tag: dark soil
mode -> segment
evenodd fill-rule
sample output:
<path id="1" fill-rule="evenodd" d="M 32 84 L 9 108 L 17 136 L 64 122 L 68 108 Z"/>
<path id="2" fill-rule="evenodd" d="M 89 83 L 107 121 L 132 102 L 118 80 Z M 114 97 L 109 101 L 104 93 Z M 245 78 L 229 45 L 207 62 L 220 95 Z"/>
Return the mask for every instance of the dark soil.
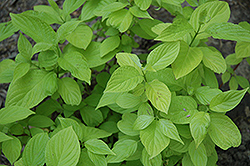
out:
<path id="1" fill-rule="evenodd" d="M 217 147 L 218 157 L 219 157 L 218 166 L 250 166 L 250 113 L 249 109 L 250 105 L 250 96 L 248 93 L 239 105 L 233 110 L 227 113 L 239 128 L 242 135 L 242 144 L 237 148 L 231 148 L 226 151 L 224 151 Z M 36 5 L 47 4 L 47 0 L 0 0 L 0 23 L 5 22 L 10 20 L 9 13 L 11 12 L 16 13 L 20 13 L 24 11 L 32 9 Z M 231 10 L 231 16 L 230 21 L 234 23 L 238 23 L 242 21 L 246 21 L 250 23 L 250 0 L 224 0 L 229 3 Z M 18 54 L 17 47 L 17 42 L 18 36 L 18 32 L 11 37 L 1 42 L 0 43 L 0 61 L 7 58 L 13 58 Z M 234 52 L 235 42 L 229 41 L 209 39 L 208 45 L 214 46 L 221 51 L 224 57 Z M 154 10 L 150 12 L 153 17 L 161 20 L 165 22 L 170 22 L 173 17 L 168 13 L 162 9 L 158 11 Z M 243 61 L 236 70 L 236 73 L 243 76 L 249 80 L 250 80 L 250 68 L 247 62 Z M 5 99 L 8 86 L 8 84 L 0 84 L 0 109 L 3 105 L 4 99 Z M 0 163 L 8 163 L 2 154 L 0 157 Z M 228 85 L 226 84 L 222 86 L 222 90 L 228 90 Z M 63 0 L 58 0 L 57 3 L 61 6 Z M 153 41 L 148 41 L 149 45 L 151 45 Z M 149 48 L 148 46 L 142 46 L 145 48 Z M 139 43 L 146 43 L 143 41 Z"/>

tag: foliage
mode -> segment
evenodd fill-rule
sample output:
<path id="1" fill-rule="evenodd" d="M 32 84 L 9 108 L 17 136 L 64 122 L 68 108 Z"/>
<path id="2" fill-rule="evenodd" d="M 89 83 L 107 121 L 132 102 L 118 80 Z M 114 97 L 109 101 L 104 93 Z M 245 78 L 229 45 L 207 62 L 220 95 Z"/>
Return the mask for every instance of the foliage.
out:
<path id="1" fill-rule="evenodd" d="M 227 23 L 230 15 L 230 10 L 227 2 L 214 0 L 186 0 L 192 6 L 182 7 L 183 0 L 70 0 L 65 0 L 61 10 L 53 0 L 48 0 L 49 6 L 35 6 L 33 10 L 27 11 L 20 14 L 10 14 L 11 18 L 10 22 L 0 24 L 0 40 L 4 40 L 20 29 L 20 34 L 17 45 L 19 53 L 14 60 L 7 59 L 0 62 L 0 83 L 10 83 L 4 108 L 0 109 L 0 146 L 3 153 L 12 165 L 19 166 L 41 166 L 45 164 L 49 166 L 71 166 L 139 165 L 150 166 L 173 165 L 215 166 L 218 159 L 215 149 L 215 145 L 225 150 L 231 147 L 238 147 L 241 142 L 241 136 L 239 130 L 225 113 L 237 106 L 248 90 L 249 82 L 244 77 L 235 75 L 230 65 L 235 65 L 239 63 L 245 58 L 250 62 L 250 25 L 245 22 L 239 24 Z M 206 41 L 209 36 L 219 39 L 224 39 L 237 41 L 235 53 L 224 59 L 222 55 L 216 48 L 207 46 Z M 132 53 L 134 48 L 140 47 L 134 39 L 136 35 L 142 38 L 159 41 L 148 55 L 137 55 Z M 168 10 L 175 17 L 172 23 L 164 23 L 151 17 L 147 10 L 151 5 Z M 229 82 L 230 90 L 222 92 L 214 73 L 222 74 L 223 83 Z M 70 14 L 82 6 L 80 18 L 71 18 Z M 53 30 L 52 24 L 60 25 L 59 29 Z M 34 39 L 35 45 L 31 44 L 27 37 Z M 95 20 L 91 27 L 87 23 Z M 32 58 L 35 54 L 39 58 Z M 24 151 L 20 152 L 24 145 Z"/>

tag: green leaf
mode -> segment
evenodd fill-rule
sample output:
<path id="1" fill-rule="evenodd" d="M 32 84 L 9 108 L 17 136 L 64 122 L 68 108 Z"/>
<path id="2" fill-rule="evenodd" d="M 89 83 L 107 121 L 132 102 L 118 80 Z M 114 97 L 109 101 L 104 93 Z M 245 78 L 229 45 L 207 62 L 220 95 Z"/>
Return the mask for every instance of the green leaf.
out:
<path id="1" fill-rule="evenodd" d="M 0 132 L 0 143 L 5 141 L 13 139 L 13 138 L 8 136 L 2 132 Z"/>
<path id="2" fill-rule="evenodd" d="M 135 4 L 142 10 L 147 10 L 150 6 L 152 2 L 152 0 L 135 0 Z"/>
<path id="3" fill-rule="evenodd" d="M 236 58 L 245 58 L 250 56 L 250 42 L 237 42 L 237 43 L 235 48 Z"/>
<path id="4" fill-rule="evenodd" d="M 37 43 L 36 43 L 33 48 L 32 51 L 32 55 L 36 54 L 36 53 L 49 50 L 49 49 L 53 49 L 52 46 L 53 48 L 53 44 L 41 42 Z"/>
<path id="5" fill-rule="evenodd" d="M 87 140 L 84 144 L 87 149 L 93 153 L 101 155 L 107 155 L 105 154 L 111 155 L 115 155 L 115 153 L 110 149 L 106 143 L 101 140 L 97 139 L 89 139 L 91 140 Z"/>
<path id="6" fill-rule="evenodd" d="M 136 130 L 142 130 L 149 126 L 154 120 L 156 118 L 153 116 L 145 115 L 141 115 L 139 116 L 138 116 L 133 125 L 133 129 Z"/>
<path id="7" fill-rule="evenodd" d="M 104 93 L 101 98 L 96 108 L 97 109 L 104 106 L 116 103 L 116 99 L 123 93 L 115 92 L 117 93 L 111 93 L 107 92 L 109 93 Z"/>
<path id="8" fill-rule="evenodd" d="M 6 106 L 13 106 L 13 105 L 31 108 L 35 106 L 39 103 L 45 98 L 55 93 L 57 89 L 57 81 L 56 74 L 52 72 L 46 72 L 42 70 L 30 70 L 29 72 L 22 77 L 15 81 L 11 83 L 8 92 L 6 99 Z"/>
<path id="9" fill-rule="evenodd" d="M 176 42 L 170 42 L 162 44 L 161 45 L 157 47 L 151 52 L 150 53 L 147 58 L 147 65 L 150 65 L 155 71 L 160 70 L 165 68 L 174 62 L 179 53 L 180 49 L 180 42 L 178 41 Z M 148 66 L 144 67 L 147 68 L 147 67 Z"/>
<path id="10" fill-rule="evenodd" d="M 83 136 L 82 129 L 78 122 L 72 119 L 68 118 L 58 118 L 60 122 L 61 126 L 63 129 L 68 127 L 72 126 L 73 129 L 78 137 L 79 140 L 81 140 Z"/>
<path id="11" fill-rule="evenodd" d="M 51 126 L 55 124 L 50 118 L 43 115 L 35 115 L 29 119 L 28 124 L 31 126 L 42 128 L 50 127 Z"/>
<path id="12" fill-rule="evenodd" d="M 93 153 L 92 152 L 88 150 L 87 152 L 89 157 L 94 164 L 96 166 L 107 166 L 107 161 L 104 155 L 101 155 Z"/>
<path id="13" fill-rule="evenodd" d="M 192 32 L 194 32 L 194 30 L 192 26 L 189 23 L 184 17 L 176 17 L 171 25 L 167 26 L 164 30 L 162 30 L 158 37 L 155 40 L 165 41 L 163 42 L 175 41 L 182 40 L 183 38 L 183 37 Z"/>
<path id="14" fill-rule="evenodd" d="M 202 86 L 204 87 L 200 87 L 196 89 L 194 95 L 195 93 L 195 96 L 201 104 L 205 105 L 209 105 L 212 99 L 217 95 L 221 93 L 221 90 L 217 89 L 212 89 L 207 86 Z"/>
<path id="15" fill-rule="evenodd" d="M 108 1 L 113 3 L 106 4 L 108 5 L 104 7 L 103 6 L 101 13 L 102 11 L 102 15 L 105 15 L 107 13 L 111 13 L 119 10 L 122 9 L 128 5 L 130 4 L 126 2 L 112 2 L 112 0 Z"/>
<path id="16" fill-rule="evenodd" d="M 38 60 L 40 68 L 41 67 L 48 68 L 52 67 L 57 64 L 58 59 L 58 55 L 53 51 L 49 50 L 45 51 L 40 52 L 40 54 L 38 56 Z"/>
<path id="17" fill-rule="evenodd" d="M 12 81 L 14 73 L 14 70 L 16 66 L 16 64 L 13 60 L 9 59 L 6 59 L 0 62 L 0 83 L 8 83 Z"/>
<path id="18" fill-rule="evenodd" d="M 30 165 L 43 166 L 45 162 L 45 149 L 46 145 L 49 140 L 48 134 L 46 133 L 39 133 L 41 134 L 37 134 L 29 140 L 23 152 L 23 156 L 22 157 L 24 165 Z"/>
<path id="19" fill-rule="evenodd" d="M 107 38 L 101 43 L 100 50 L 101 57 L 103 57 L 109 53 L 110 52 L 116 49 L 120 44 L 120 38 L 117 34 L 116 36 L 112 36 Z"/>
<path id="20" fill-rule="evenodd" d="M 20 55 L 21 53 L 21 57 L 22 56 L 24 61 L 21 62 L 30 62 L 32 55 L 32 46 L 31 44 L 25 36 L 24 38 L 24 36 L 21 32 L 18 39 L 18 50 Z M 15 60 L 18 61 L 18 60 L 17 56 Z"/>
<path id="21" fill-rule="evenodd" d="M 100 0 L 91 1 L 93 0 L 89 1 L 86 1 L 82 8 L 80 18 L 81 19 L 79 20 L 86 21 L 94 17 L 95 17 L 95 16 L 94 12 L 98 5 L 100 1 Z"/>
<path id="22" fill-rule="evenodd" d="M 19 106 L 6 106 L 6 107 L 1 109 L 0 112 L 0 124 L 2 125 L 10 123 L 21 120 L 26 118 L 30 115 L 35 113 L 27 108 Z"/>
<path id="23" fill-rule="evenodd" d="M 190 18 L 190 23 L 193 27 L 196 32 L 197 32 L 200 26 L 200 30 L 199 32 L 200 34 L 197 35 L 197 39 L 209 37 L 209 35 L 205 33 L 201 33 L 202 32 L 204 32 L 207 28 L 209 26 L 214 23 L 221 23 L 226 22 L 229 20 L 230 16 L 230 10 L 229 6 L 227 2 L 219 1 L 215 1 L 213 2 L 209 2 L 199 6 L 192 14 Z"/>
<path id="24" fill-rule="evenodd" d="M 81 116 L 83 120 L 87 125 L 92 127 L 97 126 L 103 121 L 103 116 L 100 110 L 95 110 L 95 108 L 90 106 L 86 106 L 82 108 L 81 107 L 80 112 Z"/>
<path id="25" fill-rule="evenodd" d="M 8 22 L 0 23 L 0 41 L 2 41 L 13 35 L 17 30 L 18 32 L 18 28 L 14 26 L 12 22 L 10 21 Z"/>
<path id="26" fill-rule="evenodd" d="M 191 142 L 189 146 L 188 152 L 190 156 L 191 160 L 195 166 L 197 166 L 206 165 L 207 163 L 207 158 L 206 149 L 204 145 L 203 144 L 202 142 L 197 149 L 197 147 L 196 147 L 194 142 Z"/>
<path id="27" fill-rule="evenodd" d="M 142 74 L 142 69 L 141 71 L 142 64 L 141 66 L 140 60 L 137 55 L 128 53 L 118 53 L 116 56 L 118 64 L 121 66 L 131 66 L 135 68 Z"/>
<path id="28" fill-rule="evenodd" d="M 148 115 L 153 116 L 154 114 L 153 110 L 149 103 L 147 102 L 143 103 L 142 103 L 139 108 L 137 114 L 139 115 L 137 116 L 144 115 Z"/>
<path id="29" fill-rule="evenodd" d="M 74 31 L 81 22 L 82 21 L 69 21 L 65 23 L 60 26 L 57 31 L 57 40 L 58 42 L 65 39 L 68 35 Z"/>
<path id="30" fill-rule="evenodd" d="M 243 59 L 244 58 L 238 58 L 236 57 L 236 53 L 234 53 L 229 55 L 228 55 L 225 60 L 226 60 L 226 64 L 229 65 L 236 65 L 240 63 Z"/>
<path id="31" fill-rule="evenodd" d="M 81 152 L 80 159 L 77 165 L 78 166 L 95 166 L 95 165 L 91 160 L 89 157 L 88 153 L 86 148 L 83 148 Z"/>
<path id="32" fill-rule="evenodd" d="M 75 80 L 72 80 L 74 79 L 68 77 L 64 77 L 64 78 L 58 80 L 58 92 L 61 96 L 65 103 L 69 105 L 79 105 L 82 100 L 81 92 L 79 87 Z"/>
<path id="33" fill-rule="evenodd" d="M 116 100 L 116 104 L 120 106 L 122 108 L 128 109 L 129 108 L 133 108 L 137 106 L 141 103 L 141 98 L 140 96 L 136 96 L 130 93 L 124 93 L 120 95 L 119 95 Z"/>
<path id="34" fill-rule="evenodd" d="M 204 68 L 204 79 L 203 77 L 205 85 L 209 86 L 211 88 L 219 88 L 218 82 L 214 72 L 207 68 L 208 67 L 203 66 Z"/>
<path id="35" fill-rule="evenodd" d="M 226 73 L 223 73 L 221 77 L 222 79 L 223 84 L 224 84 L 229 81 L 230 77 L 231 79 L 231 74 L 228 72 L 224 72 Z"/>
<path id="36" fill-rule="evenodd" d="M 231 147 L 238 147 L 241 143 L 241 134 L 238 128 L 237 127 L 230 118 L 225 115 L 216 113 L 212 113 L 214 114 L 210 114 L 211 121 L 210 124 L 208 131 L 208 133 L 213 142 L 222 149 L 225 150 L 226 150 Z"/>
<path id="37" fill-rule="evenodd" d="M 190 139 L 182 138 L 182 139 L 184 143 L 184 145 L 181 143 L 177 141 L 173 140 L 172 139 L 169 145 L 169 148 L 174 151 L 176 152 L 183 153 L 187 152 L 190 144 L 191 142 L 191 140 Z"/>
<path id="38" fill-rule="evenodd" d="M 161 82 L 156 79 L 151 82 L 146 84 L 146 94 L 149 100 L 150 100 L 154 107 L 155 107 L 159 110 L 167 114 L 168 112 L 169 107 L 171 100 L 171 93 L 168 88 L 165 84 Z"/>
<path id="39" fill-rule="evenodd" d="M 195 100 L 192 97 L 188 96 L 176 96 L 171 98 L 171 104 L 169 108 L 169 113 L 168 115 L 170 119 L 173 123 L 180 124 L 186 124 L 190 123 L 191 120 L 193 115 L 197 112 L 197 104 Z"/>
<path id="40" fill-rule="evenodd" d="M 129 8 L 129 10 L 135 17 L 142 18 L 148 18 L 153 20 L 153 19 L 147 11 L 144 11 L 140 9 L 136 6 L 132 6 L 134 7 Z"/>
<path id="41" fill-rule="evenodd" d="M 162 158 L 161 154 L 157 155 L 156 157 L 152 158 L 150 156 L 147 152 L 145 148 L 144 148 L 142 152 L 141 161 L 144 166 L 162 166 Z"/>
<path id="42" fill-rule="evenodd" d="M 236 79 L 238 83 L 242 88 L 246 88 L 249 87 L 249 81 L 245 78 L 241 76 L 236 76 Z"/>
<path id="43" fill-rule="evenodd" d="M 110 14 L 108 19 L 107 22 L 109 24 L 115 28 L 120 29 L 118 30 L 122 33 L 126 31 L 127 31 L 130 26 L 132 22 L 133 16 L 130 12 L 131 11 L 124 9 L 123 9 L 113 12 Z"/>
<path id="44" fill-rule="evenodd" d="M 63 4 L 63 12 L 67 15 L 73 12 L 83 4 L 86 0 L 65 0 L 65 2 Z"/>
<path id="45" fill-rule="evenodd" d="M 213 38 L 220 39 L 230 40 L 237 41 L 242 41 L 249 42 L 250 40 L 250 31 L 247 30 L 236 24 L 230 23 L 215 23 L 211 25 L 206 29 L 206 32 L 210 34 Z"/>
<path id="46" fill-rule="evenodd" d="M 86 25 L 82 24 L 80 24 L 73 32 L 69 34 L 66 38 L 69 42 L 70 43 L 76 47 L 81 48 L 85 50 L 86 50 L 90 43 L 92 39 L 93 33 L 90 27 Z"/>
<path id="47" fill-rule="evenodd" d="M 15 68 L 13 78 L 13 80 L 16 80 L 22 77 L 26 74 L 27 74 L 30 69 L 30 64 L 28 63 L 19 63 Z"/>
<path id="48" fill-rule="evenodd" d="M 137 148 L 137 141 L 129 139 L 121 139 L 123 140 L 118 140 L 114 145 L 112 149 L 112 151 L 117 155 L 108 155 L 107 158 L 108 163 L 119 163 L 125 160 L 129 157 L 134 154 Z"/>
<path id="49" fill-rule="evenodd" d="M 88 127 L 83 125 L 80 127 L 82 127 L 83 135 L 83 139 L 80 141 L 84 141 L 82 142 L 89 140 L 89 139 L 100 138 L 104 138 L 108 137 L 112 135 L 113 134 L 100 129 L 92 127 Z"/>
<path id="50" fill-rule="evenodd" d="M 72 128 L 73 127 L 69 127 L 60 131 L 49 140 L 46 146 L 45 156 L 46 160 L 46 164 L 49 166 L 60 165 L 68 165 L 75 166 L 78 162 L 80 155 L 80 144 L 79 142 L 76 134 Z"/>
<path id="51" fill-rule="evenodd" d="M 202 112 L 197 112 L 193 117 L 190 123 L 190 128 L 191 134 L 194 139 L 196 147 L 197 149 L 202 142 L 206 136 L 208 127 L 209 127 L 210 121 L 210 117 L 208 113 Z"/>
<path id="52" fill-rule="evenodd" d="M 215 72 L 220 74 L 225 72 L 227 67 L 226 62 L 222 55 L 216 48 L 212 47 L 199 47 L 201 50 L 203 54 L 203 60 L 202 60 L 205 66 L 209 68 Z"/>
<path id="53" fill-rule="evenodd" d="M 202 52 L 199 48 L 195 47 L 189 47 L 187 43 L 183 42 L 181 42 L 179 55 L 178 56 L 174 62 L 172 63 L 172 67 L 174 75 L 175 75 L 176 79 L 178 79 L 188 74 L 197 67 L 200 63 L 203 57 L 203 53 Z"/>
<path id="54" fill-rule="evenodd" d="M 161 130 L 164 135 L 170 138 L 180 142 L 180 143 L 184 144 L 180 137 L 176 127 L 170 120 L 162 119 L 159 120 Z"/>
<path id="55" fill-rule="evenodd" d="M 239 104 L 241 100 L 244 96 L 248 89 L 249 88 L 242 90 L 232 90 L 225 92 L 219 94 L 214 97 L 211 101 L 209 108 L 214 111 L 217 112 L 226 112 L 233 109 L 235 107 Z"/>
<path id="56" fill-rule="evenodd" d="M 129 91 L 133 89 L 140 83 L 143 81 L 143 77 L 139 72 L 138 70 L 133 67 L 129 66 L 123 66 L 115 70 L 110 79 L 105 90 L 105 92 L 124 92 Z"/>
<path id="57" fill-rule="evenodd" d="M 105 10 L 109 5 L 114 3 L 115 2 L 117 1 L 115 0 L 101 0 L 98 4 L 98 5 L 94 10 L 94 14 L 97 16 L 101 16 L 106 18 L 108 16 L 105 16 L 111 14 L 109 13 L 110 12 L 106 13 L 102 11 Z M 117 10 L 121 9 L 117 3 L 113 6 L 120 8 Z M 112 9 L 112 6 L 110 6 L 111 8 L 109 9 Z"/>
<path id="58" fill-rule="evenodd" d="M 194 166 L 193 162 L 192 162 L 190 157 L 188 153 L 186 153 L 183 157 L 181 163 L 182 161 L 182 165 L 185 166 Z"/>
<path id="59" fill-rule="evenodd" d="M 63 18 L 60 15 L 62 11 L 58 6 L 54 0 L 48 0 L 50 5 L 52 6 L 42 5 L 40 5 L 34 6 L 34 11 L 37 11 L 38 13 L 38 17 L 39 17 L 43 20 L 47 22 L 49 24 L 63 24 L 64 22 Z"/>
<path id="60" fill-rule="evenodd" d="M 229 80 L 229 84 L 230 90 L 237 90 L 238 88 L 238 83 L 235 77 L 231 77 L 230 82 Z"/>
<path id="61" fill-rule="evenodd" d="M 50 25 L 37 18 L 24 13 L 22 14 L 14 14 L 12 13 L 10 14 L 13 24 L 17 27 L 23 32 L 29 36 L 36 42 L 38 43 L 41 42 L 55 44 L 56 40 L 56 34 L 55 32 Z"/>
<path id="62" fill-rule="evenodd" d="M 153 158 L 158 155 L 169 145 L 170 141 L 170 139 L 162 133 L 161 127 L 160 126 L 160 122 L 156 121 L 152 122 L 150 126 L 149 126 L 145 129 L 140 132 L 140 138 L 149 155 L 150 155 L 150 158 Z"/>
<path id="63" fill-rule="evenodd" d="M 75 51 L 75 52 L 68 53 L 63 54 L 63 56 L 58 59 L 59 66 L 66 70 L 70 71 L 73 76 L 83 81 L 85 81 L 89 84 L 90 84 L 91 72 L 91 70 L 89 69 L 87 61 L 86 61 L 81 53 Z"/>
<path id="64" fill-rule="evenodd" d="M 118 129 L 125 134 L 131 136 L 135 136 L 139 135 L 139 131 L 133 129 L 133 125 L 137 118 L 137 115 L 132 113 L 125 113 L 124 115 L 123 113 L 122 120 L 120 120 L 117 124 Z"/>
<path id="65" fill-rule="evenodd" d="M 37 107 L 36 108 L 36 114 L 45 115 L 43 116 L 48 116 L 52 114 L 54 112 L 58 110 L 61 110 L 62 108 L 60 104 L 56 101 L 52 99 L 49 99 L 43 102 Z"/>
<path id="66" fill-rule="evenodd" d="M 11 137 L 14 138 L 3 142 L 2 145 L 2 151 L 5 156 L 9 161 L 12 164 L 18 159 L 21 153 L 21 149 L 22 149 L 21 143 L 19 139 L 15 137 Z"/>

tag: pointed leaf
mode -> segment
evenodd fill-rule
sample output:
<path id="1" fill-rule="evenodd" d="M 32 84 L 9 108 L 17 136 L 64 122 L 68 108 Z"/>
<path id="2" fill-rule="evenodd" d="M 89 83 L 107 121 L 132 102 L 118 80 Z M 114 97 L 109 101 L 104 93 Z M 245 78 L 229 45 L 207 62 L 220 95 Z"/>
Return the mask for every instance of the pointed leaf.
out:
<path id="1" fill-rule="evenodd" d="M 189 150 L 188 150 L 191 160 L 195 166 L 197 166 L 206 165 L 207 163 L 207 157 L 206 150 L 205 146 L 201 143 L 199 147 L 197 149 L 194 142 L 191 142 L 189 146 Z"/>
<path id="2" fill-rule="evenodd" d="M 82 129 L 78 122 L 72 119 L 68 118 L 58 118 L 61 124 L 61 126 L 63 129 L 68 127 L 72 126 L 73 129 L 77 135 L 79 140 L 81 140 L 83 136 Z"/>
<path id="3" fill-rule="evenodd" d="M 16 64 L 13 60 L 9 59 L 6 59 L 0 62 L 0 83 L 8 83 L 12 81 L 14 73 L 14 70 L 16 66 Z"/>
<path id="4" fill-rule="evenodd" d="M 87 140 L 84 144 L 87 149 L 93 153 L 101 155 L 107 155 L 105 154 L 115 155 L 115 153 L 110 149 L 106 143 L 101 140 L 95 139 L 89 139 L 91 140 Z"/>
<path id="5" fill-rule="evenodd" d="M 0 41 L 2 41 L 11 36 L 17 31 L 18 31 L 18 28 L 14 26 L 12 22 L 10 21 L 8 22 L 0 23 Z"/>
<path id="6" fill-rule="evenodd" d="M 118 129 L 125 134 L 130 136 L 134 136 L 139 135 L 139 131 L 133 129 L 133 125 L 137 117 L 136 114 L 130 113 L 125 113 L 124 115 L 123 113 L 122 120 L 120 120 L 117 124 Z"/>
<path id="7" fill-rule="evenodd" d="M 237 42 L 235 49 L 236 57 L 237 58 L 244 58 L 249 57 L 250 51 L 250 42 Z"/>
<path id="8" fill-rule="evenodd" d="M 141 102 L 141 100 L 140 96 L 136 96 L 130 93 L 124 93 L 119 96 L 118 97 L 116 100 L 117 105 L 118 105 L 122 108 L 129 109 L 127 108 L 132 108 L 138 106 Z"/>
<path id="9" fill-rule="evenodd" d="M 223 92 L 220 91 L 222 90 L 216 89 L 212 89 L 207 86 L 202 86 L 204 87 L 197 88 L 194 93 L 195 93 L 195 96 L 199 101 L 200 102 L 204 105 L 209 105 L 212 99 L 217 95 Z"/>
<path id="10" fill-rule="evenodd" d="M 80 155 L 80 144 L 78 140 L 77 136 L 71 126 L 67 128 L 60 131 L 49 140 L 46 146 L 45 156 L 46 160 L 46 164 L 49 166 L 64 165 L 69 165 L 73 166 L 77 165 Z"/>
<path id="11" fill-rule="evenodd" d="M 116 35 L 117 36 L 113 36 L 105 39 L 101 44 L 100 49 L 101 57 L 103 57 L 110 52 L 116 49 L 120 44 L 120 37 Z"/>
<path id="12" fill-rule="evenodd" d="M 82 141 L 86 141 L 90 139 L 99 138 L 104 138 L 108 137 L 112 135 L 113 134 L 105 131 L 106 130 L 97 129 L 99 128 L 89 127 L 82 125 L 83 137 Z"/>
<path id="13" fill-rule="evenodd" d="M 19 158 L 21 151 L 22 148 L 21 143 L 19 139 L 15 137 L 12 137 L 13 139 L 5 141 L 2 144 L 2 151 L 5 156 L 10 162 L 12 164 Z"/>
<path id="14" fill-rule="evenodd" d="M 153 158 L 150 158 L 150 156 L 147 152 L 145 148 L 144 148 L 142 152 L 141 161 L 144 166 L 162 166 L 162 155 L 160 154 Z"/>
<path id="15" fill-rule="evenodd" d="M 146 94 L 148 98 L 152 103 L 154 107 L 155 107 L 159 110 L 167 114 L 170 105 L 171 97 L 171 93 L 168 88 L 165 84 L 157 80 L 153 80 L 153 81 L 147 84 L 146 85 Z"/>
<path id="16" fill-rule="evenodd" d="M 55 124 L 49 117 L 42 115 L 35 115 L 33 116 L 29 119 L 28 124 L 31 126 L 42 128 L 50 127 L 51 126 Z"/>
<path id="17" fill-rule="evenodd" d="M 87 152 L 89 157 L 94 164 L 96 166 L 107 166 L 107 161 L 104 155 L 101 155 L 93 153 L 92 152 L 88 150 Z"/>
<path id="18" fill-rule="evenodd" d="M 66 15 L 70 14 L 71 13 L 81 6 L 86 0 L 65 0 L 65 2 L 63 4 L 63 10 Z"/>
<path id="19" fill-rule="evenodd" d="M 8 140 L 13 139 L 13 138 L 8 136 L 2 132 L 0 132 L 0 143 Z"/>
<path id="20" fill-rule="evenodd" d="M 133 125 L 133 129 L 136 130 L 142 130 L 149 126 L 154 120 L 155 118 L 154 116 L 144 115 L 140 115 L 140 117 L 139 115 Z"/>
<path id="21" fill-rule="evenodd" d="M 92 127 L 97 126 L 102 122 L 104 121 L 103 116 L 101 111 L 97 109 L 96 111 L 95 108 L 90 106 L 86 106 L 82 108 L 81 107 L 80 112 L 81 116 L 83 120 L 87 125 Z"/>
<path id="22" fill-rule="evenodd" d="M 121 66 L 131 66 L 137 69 L 140 73 L 142 72 L 141 68 L 142 66 L 140 62 L 140 60 L 137 55 L 133 54 L 125 53 L 118 53 L 116 56 L 118 64 Z"/>
<path id="23" fill-rule="evenodd" d="M 152 0 L 135 0 L 135 4 L 142 10 L 147 10 L 148 9 L 152 2 Z"/>

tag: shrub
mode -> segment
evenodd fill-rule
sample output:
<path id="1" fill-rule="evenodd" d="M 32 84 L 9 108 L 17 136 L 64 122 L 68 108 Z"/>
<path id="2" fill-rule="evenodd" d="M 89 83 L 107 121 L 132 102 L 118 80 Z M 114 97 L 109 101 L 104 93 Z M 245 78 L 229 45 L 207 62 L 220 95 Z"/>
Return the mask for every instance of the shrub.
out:
<path id="1" fill-rule="evenodd" d="M 46 165 L 51 166 L 69 166 L 142 165 L 147 166 L 176 165 L 215 166 L 218 159 L 215 145 L 225 150 L 231 147 L 238 147 L 241 143 L 241 135 L 237 127 L 225 113 L 237 106 L 249 88 L 249 81 L 243 77 L 235 75 L 233 70 L 230 66 L 241 62 L 243 58 L 248 58 L 250 51 L 250 25 L 245 22 L 239 24 L 227 23 L 230 16 L 230 10 L 227 2 L 212 0 L 186 0 L 191 6 L 182 7 L 183 0 L 88 0 L 65 0 L 61 10 L 53 0 L 48 0 L 50 6 L 41 5 L 20 14 L 10 14 L 11 18 L 10 22 L 0 24 L 0 42 L 19 30 L 18 49 L 19 53 L 14 60 L 10 59 L 3 60 L 0 64 L 0 83 L 10 83 L 4 108 L 0 109 L 0 139 L 2 151 L 11 164 L 18 166 Z M 237 41 L 235 52 L 225 60 L 220 52 L 216 48 L 205 45 L 209 36 L 214 38 Z M 172 23 L 164 23 L 151 17 L 147 11 L 150 5 L 166 9 L 175 17 Z M 134 39 L 135 35 L 147 39 L 160 41 L 151 48 L 151 52 L 147 55 L 143 54 L 138 55 L 131 53 L 133 48 L 140 47 Z M 222 92 L 219 88 L 215 73 L 222 74 L 223 83 L 229 81 L 230 90 Z M 77 18 L 71 18 L 70 14 L 83 5 L 81 15 Z M 35 42 L 34 47 L 24 35 L 31 37 Z M 49 25 L 53 24 L 61 25 L 56 31 Z M 90 27 L 87 23 L 96 20 Z M 31 58 L 36 54 L 38 58 Z M 241 90 L 237 90 L 239 83 Z"/>

